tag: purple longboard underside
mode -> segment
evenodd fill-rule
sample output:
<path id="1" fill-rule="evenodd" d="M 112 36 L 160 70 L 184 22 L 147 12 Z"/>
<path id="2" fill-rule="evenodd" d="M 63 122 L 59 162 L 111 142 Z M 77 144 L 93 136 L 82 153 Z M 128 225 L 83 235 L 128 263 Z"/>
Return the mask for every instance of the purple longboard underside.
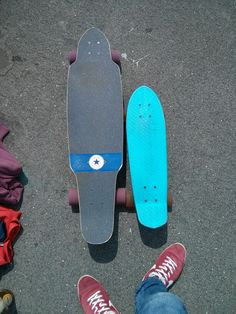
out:
<path id="1" fill-rule="evenodd" d="M 115 200 L 116 180 L 118 172 L 122 165 L 123 157 L 123 112 L 121 79 L 119 67 L 112 61 L 109 43 L 104 34 L 96 28 L 92 28 L 85 32 L 78 44 L 77 55 L 76 61 L 70 65 L 68 75 L 68 91 L 67 95 L 68 109 L 68 122 L 69 154 L 70 166 L 76 177 L 79 193 L 80 218 L 82 233 L 84 238 L 88 243 L 95 244 L 102 244 L 109 240 L 113 232 Z"/>

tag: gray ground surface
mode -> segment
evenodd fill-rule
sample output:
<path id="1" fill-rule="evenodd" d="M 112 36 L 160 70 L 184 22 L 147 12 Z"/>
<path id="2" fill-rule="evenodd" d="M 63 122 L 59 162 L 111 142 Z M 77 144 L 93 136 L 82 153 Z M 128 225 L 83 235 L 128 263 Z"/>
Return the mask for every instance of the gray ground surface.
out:
<path id="1" fill-rule="evenodd" d="M 1 270 L 0 288 L 11 288 L 15 293 L 19 314 L 40 313 L 82 313 L 76 294 L 76 282 L 81 275 L 88 273 L 101 280 L 109 292 L 112 300 L 122 313 L 133 313 L 134 289 L 147 269 L 166 246 L 176 241 L 182 242 L 187 247 L 187 261 L 183 274 L 172 290 L 184 299 L 190 313 L 235 313 L 236 306 L 235 289 L 235 164 L 235 1 L 114 1 L 26 1 L 0 0 L 0 119 L 12 130 L 6 141 L 9 150 L 22 162 L 28 180 L 21 209 L 23 213 L 22 222 L 24 230 L 15 245 L 14 265 Z M 169 169 L 170 184 L 174 195 L 174 210 L 169 216 L 168 229 L 151 236 L 139 229 L 135 214 L 125 211 L 117 211 L 114 237 L 107 245 L 95 249 L 88 246 L 82 238 L 79 226 L 79 213 L 73 213 L 67 203 L 67 189 L 76 183 L 69 171 L 67 155 L 66 117 L 67 53 L 75 47 L 81 34 L 90 26 L 96 26 L 106 33 L 113 47 L 119 48 L 123 54 L 123 85 L 125 104 L 134 89 L 141 84 L 147 84 L 157 90 L 163 103 L 168 127 Z"/>

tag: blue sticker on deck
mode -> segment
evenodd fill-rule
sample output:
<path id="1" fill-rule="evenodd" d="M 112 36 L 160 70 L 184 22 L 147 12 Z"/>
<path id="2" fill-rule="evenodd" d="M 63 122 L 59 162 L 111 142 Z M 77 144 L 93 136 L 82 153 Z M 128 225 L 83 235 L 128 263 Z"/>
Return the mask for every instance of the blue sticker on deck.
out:
<path id="1" fill-rule="evenodd" d="M 70 166 L 71 170 L 75 173 L 83 172 L 100 171 L 118 171 L 120 168 L 122 164 L 122 154 L 120 153 L 114 153 L 92 154 L 75 154 L 71 153 L 69 156 L 70 162 Z"/>

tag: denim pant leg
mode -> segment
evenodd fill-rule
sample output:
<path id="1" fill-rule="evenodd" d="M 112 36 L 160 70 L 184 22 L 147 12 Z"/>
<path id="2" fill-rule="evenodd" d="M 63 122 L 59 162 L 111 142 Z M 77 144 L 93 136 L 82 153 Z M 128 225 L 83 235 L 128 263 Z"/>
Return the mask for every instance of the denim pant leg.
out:
<path id="1" fill-rule="evenodd" d="M 174 294 L 167 291 L 167 289 L 163 283 L 156 277 L 150 277 L 144 281 L 140 284 L 136 291 L 135 302 L 135 313 L 138 314 L 187 314 L 186 308 L 184 304 L 180 298 Z"/>

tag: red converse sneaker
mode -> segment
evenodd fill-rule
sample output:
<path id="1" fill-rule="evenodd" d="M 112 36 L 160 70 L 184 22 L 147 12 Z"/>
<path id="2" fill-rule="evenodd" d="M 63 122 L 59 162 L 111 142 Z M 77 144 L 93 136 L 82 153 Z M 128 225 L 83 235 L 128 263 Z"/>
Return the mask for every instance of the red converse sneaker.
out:
<path id="1" fill-rule="evenodd" d="M 80 300 L 80 302 L 85 314 L 119 314 L 118 310 L 114 307 L 109 298 L 109 296 L 106 291 L 103 287 L 97 280 L 92 277 L 88 275 L 84 275 L 86 276 L 81 277 L 78 282 L 77 287 L 78 296 Z"/>
<path id="2" fill-rule="evenodd" d="M 186 257 L 186 251 L 185 247 L 181 244 L 179 243 L 175 243 L 166 248 L 157 259 L 155 264 L 153 266 L 145 275 L 143 279 L 144 280 L 150 277 L 157 276 L 164 284 L 168 289 L 176 280 L 177 280 L 181 273 L 183 269 L 185 263 Z"/>

